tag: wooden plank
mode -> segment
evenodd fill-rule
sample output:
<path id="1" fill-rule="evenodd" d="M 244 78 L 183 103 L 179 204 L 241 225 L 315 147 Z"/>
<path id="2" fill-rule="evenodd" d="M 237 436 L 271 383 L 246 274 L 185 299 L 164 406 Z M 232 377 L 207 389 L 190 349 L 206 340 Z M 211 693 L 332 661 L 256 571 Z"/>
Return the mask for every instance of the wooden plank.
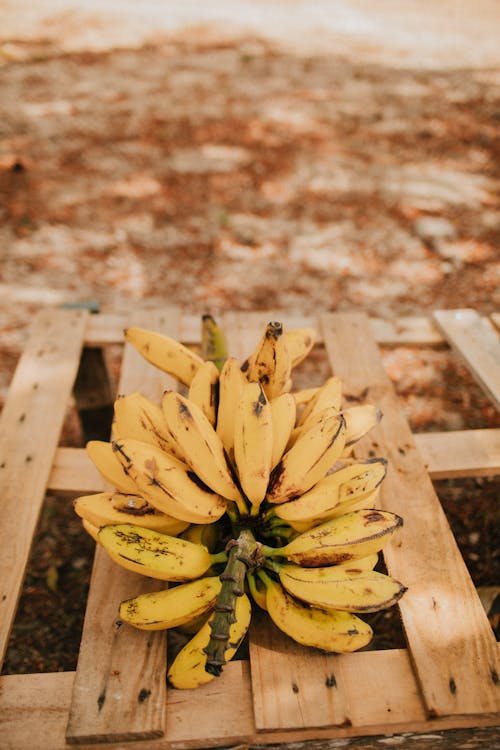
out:
<path id="1" fill-rule="evenodd" d="M 169 690 L 168 713 L 176 718 L 169 723 L 164 737 L 143 742 L 111 743 L 105 747 L 112 750 L 153 750 L 177 750 L 191 748 L 230 747 L 240 743 L 262 746 L 268 744 L 300 742 L 302 747 L 320 748 L 314 740 L 390 734 L 396 746 L 395 733 L 425 732 L 430 733 L 453 728 L 473 727 L 476 734 L 480 727 L 498 727 L 498 717 L 490 715 L 442 717 L 429 720 L 422 716 L 416 718 L 415 684 L 408 655 L 405 650 L 363 652 L 338 657 L 338 671 L 343 670 L 343 663 L 356 663 L 356 668 L 349 671 L 349 681 L 345 683 L 353 698 L 353 714 L 356 718 L 356 725 L 352 726 L 269 732 L 257 732 L 253 718 L 251 687 L 248 661 L 236 661 L 228 664 L 220 678 L 194 691 Z M 3 750 L 67 750 L 65 730 L 75 672 L 0 676 L 0 732 Z M 412 747 L 420 747 L 417 737 L 412 737 Z M 404 706 L 409 706 L 409 713 L 404 715 Z M 373 690 L 372 675 L 377 677 Z M 81 750 L 95 746 L 83 745 Z M 494 747 L 494 742 L 483 747 Z M 364 683 L 365 674 L 370 678 Z M 229 711 L 228 706 L 238 708 Z"/>
<path id="2" fill-rule="evenodd" d="M 490 477 L 500 474 L 500 428 L 490 428 L 458 431 L 414 434 L 414 438 L 427 470 L 432 479 L 438 479 L 468 477 Z"/>
<path id="3" fill-rule="evenodd" d="M 101 548 L 97 548 L 87 605 L 81 646 L 66 737 L 70 743 L 125 741 L 158 737 L 164 733 L 166 697 L 166 638 L 165 631 L 146 633 L 122 625 L 118 619 L 118 608 L 121 601 L 139 594 L 164 588 L 165 583 L 132 573 L 115 564 Z M 177 387 L 172 379 L 149 364 L 131 346 L 125 345 L 118 393 L 130 393 L 137 390 L 158 402 L 165 387 Z M 173 312 L 168 314 L 162 313 L 144 313 L 131 317 L 130 323 L 176 335 L 178 316 Z"/>
<path id="4" fill-rule="evenodd" d="M 460 358 L 464 360 L 468 368 L 486 393 L 500 411 L 500 337 L 490 321 L 486 318 L 480 317 L 478 313 L 470 309 L 460 310 L 441 310 L 433 313 L 433 317 L 450 345 Z"/>
<path id="5" fill-rule="evenodd" d="M 0 529 L 0 568 L 2 572 L 0 599 L 0 660 L 2 664 L 14 617 L 32 542 L 56 448 L 77 370 L 88 316 L 86 311 L 63 311 L 46 309 L 35 318 L 27 344 L 18 364 L 0 420 L 0 494 L 2 505 L 2 523 Z"/>
<path id="6" fill-rule="evenodd" d="M 400 409 L 396 395 L 382 364 L 377 345 L 370 335 L 367 317 L 360 314 L 331 314 L 322 317 L 325 346 L 334 372 L 344 380 L 346 395 L 365 399 L 381 408 L 384 415 L 381 423 L 360 442 L 356 456 L 382 455 L 389 459 L 389 470 L 381 492 L 381 505 L 405 518 L 405 524 L 397 539 L 384 548 L 385 559 L 391 574 L 409 587 L 400 604 L 400 609 L 411 655 L 429 716 L 438 716 L 500 711 L 500 663 L 493 633 L 450 529 L 407 423 Z"/>
<path id="7" fill-rule="evenodd" d="M 446 340 L 431 318 L 424 316 L 404 316 L 393 319 L 370 318 L 370 326 L 377 342 L 389 346 L 433 346 L 445 344 Z M 127 315 L 98 314 L 91 317 L 86 338 L 86 346 L 97 347 L 123 343 L 123 330 L 127 323 Z M 298 327 L 317 327 L 317 318 L 313 316 L 283 314 L 283 311 L 271 311 L 245 313 L 246 321 L 253 326 L 264 326 L 271 319 L 282 320 L 287 328 Z M 200 316 L 184 315 L 180 323 L 179 334 L 180 341 L 190 344 L 200 344 Z M 323 343 L 322 334 L 318 329 L 318 344 Z"/>

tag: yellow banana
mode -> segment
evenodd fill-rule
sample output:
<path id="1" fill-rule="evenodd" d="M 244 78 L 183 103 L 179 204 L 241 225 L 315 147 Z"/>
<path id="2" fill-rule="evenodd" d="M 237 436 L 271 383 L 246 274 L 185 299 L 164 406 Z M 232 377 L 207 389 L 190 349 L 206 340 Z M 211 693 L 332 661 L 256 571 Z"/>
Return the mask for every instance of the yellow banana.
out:
<path id="1" fill-rule="evenodd" d="M 138 488 L 134 481 L 128 474 L 125 467 L 121 463 L 116 456 L 111 443 L 97 440 L 93 440 L 86 443 L 86 451 L 92 461 L 103 478 L 112 485 L 120 492 L 126 494 L 138 494 Z"/>
<path id="2" fill-rule="evenodd" d="M 206 360 L 197 371 L 192 380 L 189 389 L 189 401 L 196 404 L 205 415 L 212 426 L 215 426 L 216 422 L 218 405 L 219 377 L 219 371 L 213 362 Z"/>
<path id="3" fill-rule="evenodd" d="M 199 579 L 171 587 L 162 591 L 142 594 L 136 597 L 122 602 L 119 608 L 119 613 L 121 620 L 139 629 L 146 630 L 156 630 L 169 629 L 183 625 L 206 614 L 214 605 L 221 586 L 220 578 L 213 576 Z"/>
<path id="4" fill-rule="evenodd" d="M 364 461 L 352 462 L 334 471 L 318 482 L 307 492 L 302 495 L 297 499 L 282 504 L 277 507 L 275 513 L 282 519 L 288 522 L 299 521 L 321 518 L 324 514 L 327 515 L 346 502 L 357 502 L 373 492 L 380 484 L 385 476 L 388 462 L 384 459 L 369 459 Z"/>
<path id="5" fill-rule="evenodd" d="M 316 332 L 313 328 L 305 327 L 306 328 L 288 329 L 285 332 L 285 338 L 286 344 L 291 360 L 291 367 L 294 368 L 305 359 L 313 347 L 317 336 Z"/>
<path id="6" fill-rule="evenodd" d="M 287 451 L 271 473 L 267 498 L 271 503 L 281 503 L 299 496 L 308 490 L 321 479 L 325 476 L 330 468 L 341 455 L 344 448 L 345 424 L 343 417 L 337 413 L 336 409 L 332 407 L 322 411 L 318 419 L 311 428 L 304 431 L 299 437 L 294 445 Z"/>
<path id="7" fill-rule="evenodd" d="M 247 578 L 248 588 L 250 592 L 252 598 L 257 604 L 260 608 L 267 611 L 266 596 L 266 588 L 259 578 L 259 577 L 251 573 L 247 573 Z"/>
<path id="8" fill-rule="evenodd" d="M 248 380 L 261 382 L 268 399 L 271 400 L 281 394 L 289 383 L 291 370 L 291 359 L 287 348 L 282 324 L 277 322 L 270 322 L 267 327 L 254 353 L 248 361 L 248 368 L 245 373 Z"/>
<path id="9" fill-rule="evenodd" d="M 256 514 L 265 496 L 270 474 L 273 443 L 273 428 L 271 408 L 260 382 L 247 382 L 243 388 L 235 418 L 234 457 L 237 475 L 241 486 L 252 507 L 252 514 Z"/>
<path id="10" fill-rule="evenodd" d="M 304 407 L 315 397 L 319 390 L 319 387 L 311 387 L 309 388 L 300 389 L 296 391 L 292 391 L 291 395 L 293 396 L 297 407 Z"/>
<path id="11" fill-rule="evenodd" d="M 279 565 L 277 571 L 282 585 L 292 596 L 315 607 L 353 612 L 373 612 L 390 607 L 398 601 L 406 590 L 402 584 L 389 576 L 375 571 L 357 571 L 349 570 L 344 566 L 334 566 L 307 568 L 292 564 Z"/>
<path id="12" fill-rule="evenodd" d="M 322 514 L 302 521 L 289 521 L 288 523 L 295 532 L 303 533 L 323 523 L 355 510 L 372 509 L 376 508 L 376 504 L 380 488 L 377 489 L 365 496 L 361 500 L 358 498 L 346 501 L 338 505 L 333 509 Z"/>
<path id="13" fill-rule="evenodd" d="M 333 565 L 355 559 L 365 557 L 381 550 L 403 523 L 401 517 L 388 511 L 369 509 L 350 512 L 321 524 L 308 531 L 301 534 L 281 548 L 262 547 L 263 554 L 270 557 L 277 556 L 283 557 L 305 567 L 319 567 Z"/>
<path id="14" fill-rule="evenodd" d="M 351 407 L 342 411 L 346 424 L 346 452 L 349 453 L 353 445 L 378 424 L 382 418 L 382 412 L 371 404 L 364 404 Z"/>
<path id="15" fill-rule="evenodd" d="M 126 341 L 130 344 L 149 362 L 162 371 L 168 373 L 185 385 L 189 386 L 194 375 L 203 362 L 201 357 L 178 341 L 166 335 L 138 327 L 133 326 L 125 329 L 124 333 Z"/>
<path id="16" fill-rule="evenodd" d="M 357 616 L 349 612 L 311 607 L 300 602 L 286 592 L 280 584 L 261 572 L 261 576 L 267 588 L 266 597 L 266 603 L 268 612 L 275 625 L 294 640 L 303 645 L 311 646 L 327 652 L 340 653 L 352 652 L 366 646 L 371 640 L 373 633 L 371 627 Z"/>
<path id="17" fill-rule="evenodd" d="M 99 527 L 92 524 L 88 521 L 86 519 L 82 519 L 82 525 L 85 530 L 94 540 L 97 544 L 99 542 L 98 535 L 99 531 Z"/>
<path id="18" fill-rule="evenodd" d="M 161 407 L 139 393 L 133 393 L 128 395 L 118 397 L 114 404 L 114 416 L 112 428 L 113 439 L 122 438 L 133 438 L 159 447 L 166 452 L 182 461 L 182 456 L 176 444 L 167 431 L 165 420 Z"/>
<path id="19" fill-rule="evenodd" d="M 227 357 L 227 347 L 225 337 L 223 332 L 214 319 L 212 315 L 208 314 L 202 315 L 201 336 L 201 351 L 203 359 L 210 361 L 215 365 L 218 371 L 221 370 Z"/>
<path id="20" fill-rule="evenodd" d="M 227 554 L 211 555 L 204 546 L 194 544 L 185 540 L 130 524 L 102 526 L 98 533 L 98 540 L 112 559 L 126 569 L 152 578 L 169 581 L 183 582 L 201 577 L 212 565 L 225 559 Z"/>
<path id="21" fill-rule="evenodd" d="M 115 454 L 133 480 L 140 493 L 149 503 L 162 512 L 177 519 L 191 523 L 211 523 L 219 519 L 224 513 L 227 506 L 225 500 L 203 483 L 191 469 L 157 447 L 130 438 L 113 442 Z"/>
<path id="22" fill-rule="evenodd" d="M 221 371 L 219 381 L 219 399 L 216 426 L 216 432 L 223 444 L 227 454 L 231 457 L 234 443 L 234 421 L 236 411 L 246 379 L 240 368 L 237 358 L 229 357 L 226 361 Z"/>
<path id="23" fill-rule="evenodd" d="M 187 522 L 168 516 L 159 511 L 142 498 L 136 495 L 130 495 L 114 492 L 103 492 L 77 498 L 73 504 L 75 512 L 94 526 L 99 528 L 102 526 L 126 523 L 130 523 L 174 536 L 184 531 L 188 526 Z"/>
<path id="24" fill-rule="evenodd" d="M 208 524 L 191 524 L 180 534 L 181 538 L 185 539 L 193 543 L 205 545 L 210 552 L 214 551 L 223 533 L 224 533 L 220 523 L 216 522 Z"/>
<path id="25" fill-rule="evenodd" d="M 271 470 L 280 461 L 284 453 L 296 420 L 296 405 L 293 396 L 289 393 L 283 393 L 270 401 L 272 423 L 273 443 L 271 457 Z"/>
<path id="26" fill-rule="evenodd" d="M 170 684 L 176 689 L 192 689 L 207 683 L 214 679 L 215 675 L 206 671 L 205 667 L 207 658 L 205 652 L 211 637 L 211 622 L 213 614 L 209 619 L 185 646 L 179 652 L 168 670 L 167 677 Z M 229 635 L 229 647 L 224 654 L 226 662 L 233 658 L 249 627 L 251 616 L 251 605 L 248 596 L 244 594 L 236 600 L 235 615 L 235 622 L 230 626 Z"/>
<path id="27" fill-rule="evenodd" d="M 184 459 L 204 484 L 223 497 L 241 504 L 242 500 L 241 495 L 232 478 L 222 442 L 216 433 L 201 409 L 180 394 L 174 391 L 166 391 L 163 396 L 162 405 L 169 433 L 176 442 L 184 455 Z"/>
<path id="28" fill-rule="evenodd" d="M 325 408 L 332 407 L 340 411 L 342 403 L 342 383 L 340 378 L 331 375 L 319 389 L 314 397 L 308 402 L 298 420 L 297 425 L 305 425 L 311 416 L 320 412 Z"/>

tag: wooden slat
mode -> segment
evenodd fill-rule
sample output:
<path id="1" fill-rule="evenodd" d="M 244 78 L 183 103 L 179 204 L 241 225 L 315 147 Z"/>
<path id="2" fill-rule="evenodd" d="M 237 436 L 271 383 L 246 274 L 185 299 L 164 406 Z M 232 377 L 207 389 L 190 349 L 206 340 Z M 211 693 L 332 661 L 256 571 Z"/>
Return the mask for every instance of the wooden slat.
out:
<path id="1" fill-rule="evenodd" d="M 2 522 L 0 528 L 0 567 L 2 571 L 0 599 L 0 661 L 3 661 L 34 534 L 55 452 L 77 370 L 84 337 L 88 314 L 83 311 L 44 310 L 34 321 L 29 339 L 14 375 L 0 422 L 0 495 L 2 507 Z"/>
<path id="2" fill-rule="evenodd" d="M 434 312 L 433 317 L 449 344 L 464 361 L 469 369 L 483 389 L 500 410 L 500 337 L 490 321 L 485 318 L 481 318 L 475 310 L 465 309 L 461 310 L 443 310 Z"/>
<path id="3" fill-rule="evenodd" d="M 490 428 L 458 431 L 414 434 L 414 438 L 425 465 L 432 479 L 439 479 L 469 477 L 489 477 L 500 474 L 500 428 Z"/>
<path id="4" fill-rule="evenodd" d="M 378 343 L 389 346 L 403 345 L 428 346 L 443 345 L 446 339 L 430 317 L 420 316 L 403 316 L 395 319 L 370 318 L 370 327 Z M 86 337 L 86 345 L 96 347 L 123 343 L 123 330 L 127 323 L 127 315 L 100 314 L 91 316 Z M 264 327 L 269 320 L 281 320 L 287 328 L 298 327 L 317 327 L 317 318 L 313 316 L 283 314 L 283 311 L 270 311 L 245 313 L 246 323 L 252 327 Z M 189 344 L 198 344 L 200 340 L 200 316 L 184 315 L 180 322 L 179 339 Z M 322 335 L 318 329 L 318 343 L 322 343 Z"/>
<path id="5" fill-rule="evenodd" d="M 442 717 L 428 720 L 423 716 L 408 655 L 405 650 L 365 652 L 329 658 L 337 660 L 336 672 L 344 672 L 346 664 L 354 665 L 343 680 L 351 697 L 354 726 L 304 729 L 273 732 L 257 732 L 253 717 L 252 698 L 248 661 L 234 661 L 226 666 L 221 677 L 202 687 L 192 691 L 169 690 L 168 711 L 176 720 L 168 723 L 165 737 L 141 742 L 113 743 L 105 746 L 111 750 L 148 750 L 185 750 L 189 748 L 230 747 L 239 743 L 257 745 L 299 742 L 304 743 L 308 740 L 417 732 L 431 733 L 452 728 L 498 726 L 498 717 L 490 715 Z M 75 672 L 44 674 L 0 676 L 0 735 L 2 739 L 2 750 L 67 750 L 65 730 Z M 420 747 L 417 737 L 413 736 L 411 747 Z M 395 745 L 401 747 L 397 737 L 391 737 Z M 84 744 L 82 750 L 95 747 Z"/>
<path id="6" fill-rule="evenodd" d="M 102 549 L 98 547 L 94 563 L 67 732 L 67 742 L 75 743 L 145 739 L 161 736 L 165 729 L 166 683 L 166 639 L 164 631 L 147 634 L 120 624 L 117 617 L 120 601 L 139 594 L 164 588 L 165 583 L 132 573 L 115 564 Z M 125 345 L 118 393 L 130 393 L 136 390 L 158 402 L 165 387 L 175 387 L 174 381 L 148 363 L 131 346 Z M 162 313 L 145 313 L 133 316 L 129 323 L 159 330 L 176 337 L 178 316 L 173 312 L 167 315 Z"/>
<path id="7" fill-rule="evenodd" d="M 326 349 L 334 372 L 344 380 L 346 394 L 365 399 L 381 408 L 384 415 L 383 421 L 360 442 L 356 456 L 381 455 L 389 459 L 389 470 L 381 492 L 382 506 L 402 516 L 406 522 L 399 536 L 383 550 L 390 573 L 409 587 L 401 600 L 400 609 L 412 659 L 429 715 L 434 716 L 500 711 L 500 663 L 493 633 L 450 529 L 407 423 L 400 410 L 397 398 L 381 361 L 377 345 L 370 335 L 367 317 L 359 314 L 333 314 L 322 316 L 322 323 Z"/>

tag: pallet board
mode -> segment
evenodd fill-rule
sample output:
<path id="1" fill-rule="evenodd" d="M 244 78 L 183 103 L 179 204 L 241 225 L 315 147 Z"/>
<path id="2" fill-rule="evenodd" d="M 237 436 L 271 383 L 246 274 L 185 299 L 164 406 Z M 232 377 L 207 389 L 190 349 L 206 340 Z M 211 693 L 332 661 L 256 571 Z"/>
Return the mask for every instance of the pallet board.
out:
<path id="1" fill-rule="evenodd" d="M 195 691 L 165 689 L 166 635 L 122 628 L 117 620 L 117 602 L 162 584 L 118 568 L 100 549 L 96 551 L 77 671 L 50 675 L 12 675 L 0 677 L 0 732 L 6 748 L 17 750 L 33 747 L 33 735 L 40 750 L 56 750 L 76 745 L 139 748 L 203 748 L 246 742 L 256 744 L 466 727 L 494 726 L 500 722 L 499 648 L 433 488 L 431 478 L 496 475 L 500 472 L 500 430 L 491 429 L 412 435 L 381 361 L 379 346 L 452 346 L 493 402 L 498 398 L 498 334 L 493 323 L 471 311 L 437 311 L 433 316 L 385 321 L 349 313 L 308 318 L 271 311 L 255 313 L 226 313 L 219 321 L 226 331 L 230 353 L 243 359 L 252 349 L 269 319 L 282 319 L 286 327 L 315 326 L 333 372 L 343 378 L 348 395 L 376 403 L 385 413 L 381 424 L 356 447 L 358 455 L 386 455 L 391 465 L 381 496 L 381 504 L 404 517 L 405 527 L 397 543 L 389 545 L 384 556 L 390 572 L 410 587 L 399 605 L 408 643 L 407 649 L 362 652 L 339 656 L 310 651 L 289 640 L 264 617 L 254 616 L 249 641 L 249 659 L 227 664 L 222 677 Z M 4 654 L 15 613 L 32 539 L 46 489 L 68 496 L 100 491 L 105 485 L 82 449 L 57 446 L 84 348 L 123 344 L 123 328 L 132 324 L 160 330 L 193 345 L 199 339 L 199 317 L 181 315 L 176 308 L 127 316 L 90 315 L 82 310 L 44 310 L 35 321 L 0 420 L 0 489 L 8 508 L 0 532 L 0 558 L 6 573 L 2 581 L 0 636 Z M 118 390 L 123 393 L 139 390 L 154 399 L 175 383 L 143 361 L 127 344 L 124 349 Z M 223 711 L 229 697 L 239 708 L 235 713 Z"/>

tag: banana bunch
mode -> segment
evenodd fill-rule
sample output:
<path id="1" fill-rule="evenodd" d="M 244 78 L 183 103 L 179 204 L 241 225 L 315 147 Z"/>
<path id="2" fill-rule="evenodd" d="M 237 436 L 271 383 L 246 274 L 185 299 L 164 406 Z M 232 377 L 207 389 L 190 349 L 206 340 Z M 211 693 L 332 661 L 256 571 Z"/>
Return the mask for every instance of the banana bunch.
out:
<path id="1" fill-rule="evenodd" d="M 125 329 L 125 339 L 153 365 L 178 380 L 180 390 L 166 389 L 159 403 L 154 403 L 138 392 L 117 396 L 110 442 L 92 441 L 86 445 L 89 457 L 110 487 L 107 491 L 75 499 L 74 508 L 86 529 L 116 563 L 131 571 L 167 582 L 165 589 L 121 602 L 120 619 L 134 627 L 145 630 L 176 629 L 188 639 L 167 669 L 169 682 L 176 688 L 194 688 L 216 677 L 237 651 L 250 626 L 252 602 L 266 611 L 273 623 L 296 642 L 329 652 L 348 652 L 367 646 L 373 631 L 359 616 L 393 606 L 404 593 L 404 585 L 376 569 L 380 551 L 402 527 L 401 517 L 376 508 L 377 495 L 388 468 L 385 458 L 357 459 L 352 455 L 355 444 L 382 419 L 379 410 L 369 403 L 344 408 L 341 379 L 332 375 L 320 387 L 293 390 L 293 372 L 314 346 L 316 335 L 310 327 L 286 331 L 280 322 L 269 322 L 254 350 L 242 363 L 228 354 L 224 335 L 211 315 L 202 316 L 201 347 L 198 352 L 165 335 L 136 327 Z"/>

